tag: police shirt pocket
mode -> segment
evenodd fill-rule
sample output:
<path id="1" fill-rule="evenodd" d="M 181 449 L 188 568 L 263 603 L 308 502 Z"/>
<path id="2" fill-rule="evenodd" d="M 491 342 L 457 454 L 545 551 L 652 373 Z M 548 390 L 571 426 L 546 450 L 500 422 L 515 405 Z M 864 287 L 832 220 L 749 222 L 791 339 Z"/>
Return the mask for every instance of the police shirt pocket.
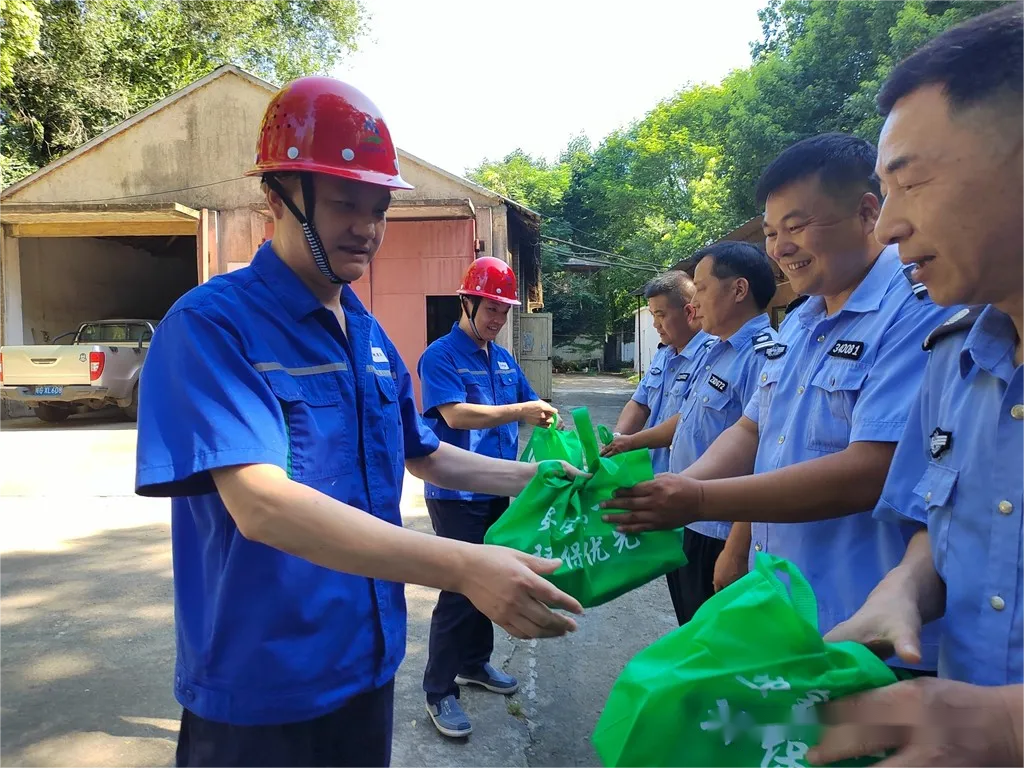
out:
<path id="1" fill-rule="evenodd" d="M 346 408 L 337 372 L 295 374 L 285 370 L 272 370 L 264 373 L 265 379 L 281 406 L 288 439 L 287 469 L 289 477 L 299 481 L 310 481 L 337 476 L 351 468 L 354 452 L 352 437 L 345 428 L 347 414 L 354 416 L 351 408 Z"/>
<path id="2" fill-rule="evenodd" d="M 807 447 L 812 450 L 829 453 L 837 452 L 848 447 L 852 423 L 853 410 L 870 368 L 869 364 L 838 360 L 827 361 L 820 371 L 811 379 L 807 392 L 812 398 L 807 436 Z"/>
<path id="3" fill-rule="evenodd" d="M 782 365 L 775 363 L 766 363 L 758 377 L 758 389 L 754 396 L 758 398 L 758 407 L 759 421 L 763 420 L 763 415 L 767 413 L 771 404 L 776 388 L 782 372 Z M 746 408 L 746 402 L 742 406 Z"/>
<path id="4" fill-rule="evenodd" d="M 913 493 L 922 501 L 927 515 L 929 536 L 937 570 L 940 575 L 944 575 L 944 569 L 957 482 L 959 473 L 956 469 L 931 461 L 921 479 L 913 489 Z"/>
<path id="5" fill-rule="evenodd" d="M 729 390 L 720 391 L 708 384 L 703 389 L 699 397 L 700 414 L 699 423 L 694 426 L 707 437 L 716 436 L 726 429 L 732 399 Z"/>

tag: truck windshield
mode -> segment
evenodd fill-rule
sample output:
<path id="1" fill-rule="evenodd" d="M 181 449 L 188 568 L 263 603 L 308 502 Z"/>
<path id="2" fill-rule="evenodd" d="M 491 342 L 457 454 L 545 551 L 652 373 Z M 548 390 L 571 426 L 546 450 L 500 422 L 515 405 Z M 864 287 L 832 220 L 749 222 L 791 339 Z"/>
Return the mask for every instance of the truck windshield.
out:
<path id="1" fill-rule="evenodd" d="M 150 329 L 144 324 L 104 323 L 102 324 L 87 324 L 81 329 L 77 342 L 81 344 L 92 343 L 116 343 L 139 342 Z"/>

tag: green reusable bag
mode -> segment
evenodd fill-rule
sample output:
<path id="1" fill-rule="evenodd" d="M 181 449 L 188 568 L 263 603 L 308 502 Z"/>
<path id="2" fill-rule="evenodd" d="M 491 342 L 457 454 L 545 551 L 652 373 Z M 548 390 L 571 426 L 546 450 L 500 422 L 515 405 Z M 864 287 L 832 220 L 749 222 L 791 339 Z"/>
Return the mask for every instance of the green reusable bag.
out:
<path id="1" fill-rule="evenodd" d="M 643 449 L 601 459 L 587 408 L 572 411 L 589 477 L 565 478 L 561 464 L 554 461 L 541 462 L 534 478 L 486 533 L 485 543 L 505 546 L 542 557 L 560 557 L 563 562 L 556 572 L 546 577 L 557 587 L 576 598 L 585 607 L 601 605 L 686 563 L 679 532 L 663 531 L 623 536 L 601 518 L 600 502 L 610 498 L 615 490 L 654 478 L 649 452 Z"/>
<path id="2" fill-rule="evenodd" d="M 807 766 L 806 753 L 820 738 L 815 706 L 823 702 L 896 682 L 896 674 L 864 646 L 853 642 L 825 643 L 818 630 L 816 600 L 808 582 L 791 562 L 763 553 L 756 556 L 755 569 L 705 602 L 689 623 L 663 637 L 636 655 L 615 682 L 591 739 L 604 766 Z M 840 765 L 871 765 L 880 755 Z M 788 588 L 778 574 L 788 576 Z"/>
<path id="3" fill-rule="evenodd" d="M 580 469 L 584 468 L 583 459 L 583 450 L 577 432 L 558 429 L 559 419 L 558 414 L 554 414 L 551 424 L 547 428 L 535 427 L 527 444 L 520 458 L 522 462 L 540 462 L 550 460 L 563 460 Z M 601 442 L 606 445 L 612 442 L 613 435 L 605 425 L 599 425 L 598 432 Z"/>

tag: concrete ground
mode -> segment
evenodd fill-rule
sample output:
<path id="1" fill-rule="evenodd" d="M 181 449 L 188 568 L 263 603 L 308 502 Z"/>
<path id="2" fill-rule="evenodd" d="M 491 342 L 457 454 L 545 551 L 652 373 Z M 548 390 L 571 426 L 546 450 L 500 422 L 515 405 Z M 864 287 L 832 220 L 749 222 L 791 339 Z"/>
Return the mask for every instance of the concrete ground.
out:
<path id="1" fill-rule="evenodd" d="M 4 422 L 0 431 L 0 505 L 0 765 L 172 766 L 180 709 L 170 692 L 174 654 L 172 585 L 167 502 L 132 496 L 136 430 L 111 413 L 76 417 L 63 425 L 45 425 L 31 419 Z M 520 642 L 497 630 L 493 663 L 521 679 L 521 692 L 508 698 L 469 689 L 462 700 L 474 723 L 474 735 L 457 742 L 438 735 L 425 714 L 420 686 L 435 590 L 409 586 L 408 654 L 397 678 L 393 765 L 398 766 L 466 766 L 597 765 L 589 738 L 613 680 L 632 655 L 675 626 L 667 591 L 661 580 L 587 613 L 574 636 L 558 640 Z M 588 405 L 595 423 L 613 424 L 632 387 L 622 377 L 599 376 L 555 376 L 555 402 L 568 420 L 569 408 Z M 408 476 L 402 512 L 407 527 L 430 532 L 419 482 Z"/>

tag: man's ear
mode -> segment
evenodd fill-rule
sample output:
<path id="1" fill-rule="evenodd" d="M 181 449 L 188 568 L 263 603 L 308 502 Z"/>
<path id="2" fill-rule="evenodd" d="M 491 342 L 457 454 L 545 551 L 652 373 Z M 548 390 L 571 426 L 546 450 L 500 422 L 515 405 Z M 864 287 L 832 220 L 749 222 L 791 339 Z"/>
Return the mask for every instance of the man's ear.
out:
<path id="1" fill-rule="evenodd" d="M 696 315 L 696 310 L 692 303 L 687 303 L 684 307 L 684 311 L 686 319 L 688 323 L 692 323 Z"/>
<path id="2" fill-rule="evenodd" d="M 736 303 L 740 303 L 749 295 L 750 291 L 749 281 L 745 278 L 741 277 L 736 279 L 733 290 L 734 292 Z"/>
<path id="3" fill-rule="evenodd" d="M 881 208 L 881 203 L 878 197 L 872 193 L 868 192 L 862 195 L 859 203 L 858 214 L 865 234 L 873 234 Z"/>

